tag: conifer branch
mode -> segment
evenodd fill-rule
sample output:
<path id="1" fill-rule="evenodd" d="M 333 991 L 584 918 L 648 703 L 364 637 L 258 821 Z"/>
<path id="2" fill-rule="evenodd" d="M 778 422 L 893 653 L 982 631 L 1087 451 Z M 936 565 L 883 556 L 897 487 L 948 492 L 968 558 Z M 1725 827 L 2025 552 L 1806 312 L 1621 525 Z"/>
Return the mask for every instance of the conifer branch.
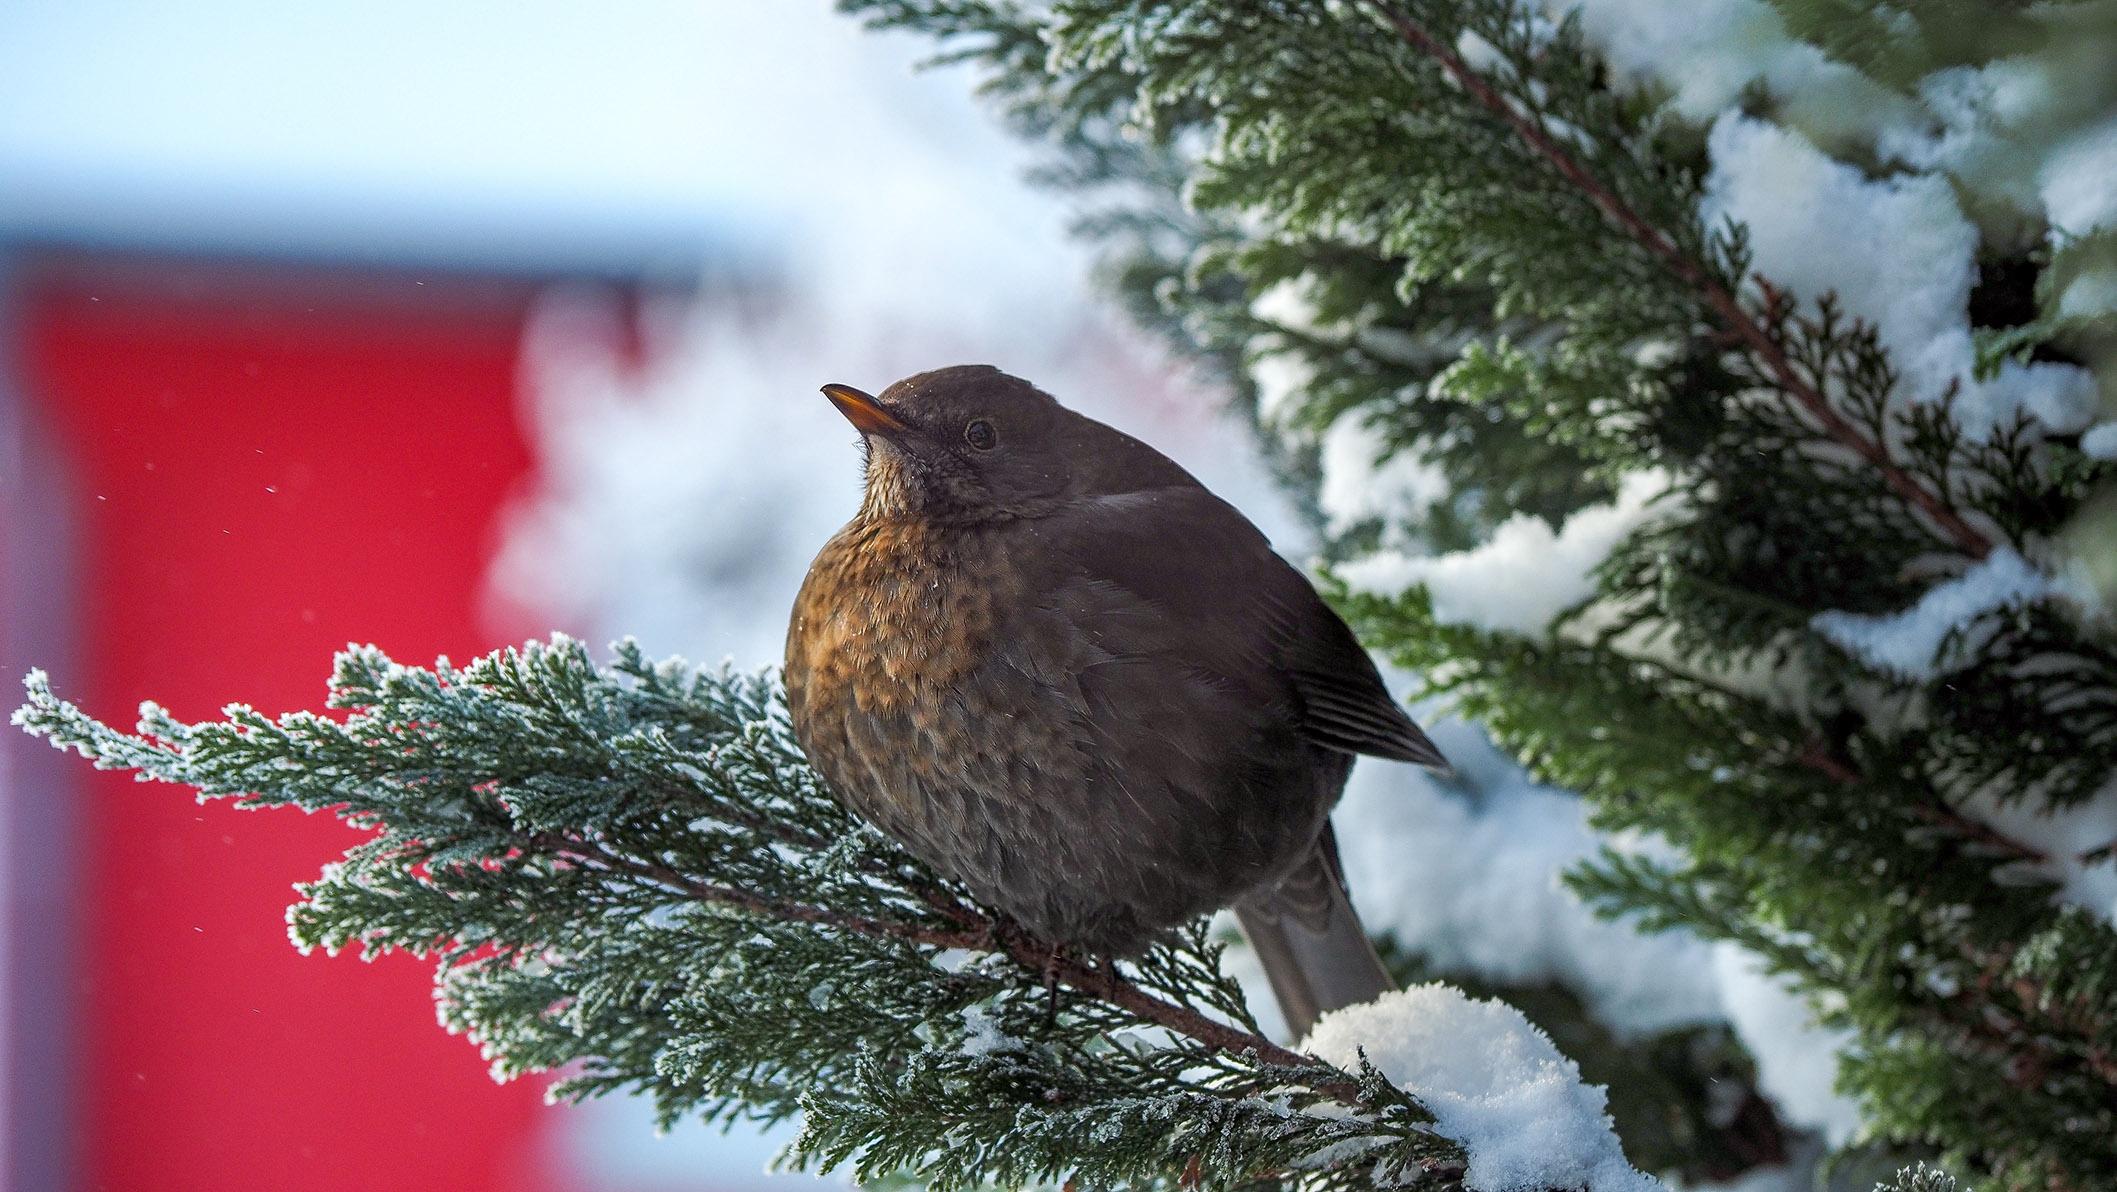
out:
<path id="1" fill-rule="evenodd" d="M 2023 865 L 2072 859 L 1977 822 L 1972 790 L 2027 808 L 2080 809 L 2104 799 L 2117 752 L 2117 663 L 2058 602 L 2032 597 L 1961 620 L 1923 666 L 1898 667 L 1850 649 L 1816 623 L 1825 611 L 1863 618 L 1881 633 L 1933 625 L 1936 556 L 1994 560 L 1996 543 L 2054 542 L 2108 477 L 2027 410 L 1980 435 L 1941 394 L 1908 394 L 1881 329 L 1851 317 L 1823 280 L 1796 301 L 1750 253 L 1746 228 L 1698 222 L 1712 147 L 1663 132 L 1665 105 L 1611 84 L 1592 21 L 1543 18 L 1508 0 L 1384 0 L 1339 4 L 1073 0 L 1050 8 L 994 0 L 842 0 L 879 24 L 930 32 L 995 69 L 987 92 L 1064 157 L 1048 178 L 1117 212 L 1091 229 L 1135 315 L 1229 378 L 1305 497 L 1372 484 L 1399 458 L 1445 475 L 1446 494 L 1380 492 L 1359 523 L 1325 527 L 1325 558 L 1376 560 L 1358 592 L 1337 593 L 1359 630 L 1552 785 L 1581 793 L 1601 830 L 1655 833 L 1689 859 L 1667 867 L 1613 852 L 1567 878 L 1600 911 L 1744 947 L 1855 1040 L 1838 1054 L 1840 1087 L 1860 1100 L 1871 1145 L 1934 1147 L 1979 1190 L 2117 1188 L 2110 1056 L 2117 1051 L 2117 932 L 2073 890 L 2019 878 Z M 1560 532 L 1573 514 L 1610 505 L 1615 479 L 1650 466 L 1674 472 L 1676 486 L 1595 573 L 1593 608 L 1620 611 L 1621 632 L 1578 647 L 1482 611 L 1507 564 L 1570 581 L 1499 545 L 1503 527 L 1529 516 Z M 1970 333 L 2001 332 L 1985 362 L 2038 349 L 2045 388 L 2066 382 L 2053 323 L 2005 329 L 2072 274 L 1982 244 Z M 1644 1164 L 1689 1180 L 1726 1178 L 1694 1146 L 1660 1150 L 1657 1121 L 1617 1115 Z M 1888 229 L 1911 217 L 1875 181 L 1848 178 L 1846 220 L 1874 220 L 1878 242 L 1847 265 L 1888 260 Z M 1423 548 L 1464 557 L 1464 574 L 1392 591 L 1387 555 Z M 1353 419 L 1383 443 L 1372 459 L 1332 456 Z M 1946 1176 L 1907 1170 L 1891 1192 L 1947 1192 Z M 1754 48 L 1700 34 L 1708 53 L 1739 56 Z M 1684 64 L 1655 63 L 1646 74 L 1689 80 Z M 1443 587 L 1464 621 L 1433 617 Z M 1968 0 L 1927 7 L 1986 20 Z M 1922 266 L 1884 276 L 1922 288 Z M 1682 14 L 1634 14 L 1643 29 Z M 1184 222 L 1152 221 L 1182 202 Z"/>
<path id="2" fill-rule="evenodd" d="M 1836 410 L 1820 389 L 1801 376 L 1767 323 L 1755 317 L 1726 285 L 1601 181 L 1537 121 L 1524 114 L 1453 49 L 1387 0 L 1358 0 L 1386 22 L 1404 42 L 1439 65 L 1471 98 L 1505 122 L 1526 145 L 1586 196 L 1604 217 L 1644 248 L 1712 310 L 1722 323 L 1764 366 L 1771 378 L 1823 431 L 1875 469 L 1890 489 L 1921 512 L 1969 557 L 1982 560 L 1994 547 L 1994 541 L 1896 463 L 1883 439 L 1866 434 Z M 1756 278 L 1769 309 L 1777 309 L 1780 291 Z"/>
<path id="3" fill-rule="evenodd" d="M 930 907 L 964 926 L 949 931 L 903 921 L 847 914 L 828 907 L 766 897 L 747 890 L 704 881 L 667 867 L 611 852 L 592 842 L 546 833 L 526 838 L 529 845 L 587 868 L 647 880 L 672 893 L 774 919 L 837 929 L 929 947 L 1004 954 L 1029 975 L 1054 977 L 1059 984 L 1111 1004 L 1219 1052 L 1303 1072 L 1313 1071 L 1318 1063 L 1264 1037 L 1155 996 L 1124 978 L 1113 965 L 1091 965 L 1065 952 L 1053 957 L 1049 948 L 1012 925 L 980 913 L 936 890 L 923 891 Z M 1311 1087 L 1353 1108 L 1359 1105 L 1356 1086 L 1346 1082 L 1323 1081 Z"/>
<path id="4" fill-rule="evenodd" d="M 2052 860 L 2047 852 L 2010 837 L 1992 826 L 1965 815 L 1936 796 L 1933 800 L 1912 804 L 1913 813 L 1956 836 L 1976 842 L 2014 861 L 2042 863 Z M 1797 762 L 1842 786 L 1857 786 L 1865 778 L 1853 764 L 1835 756 L 1821 743 L 1812 743 L 1794 756 Z"/>
<path id="5" fill-rule="evenodd" d="M 625 1088 L 654 1097 L 662 1120 L 804 1117 L 804 1131 L 787 1156 L 796 1164 L 852 1164 L 860 1179 L 904 1171 L 948 1187 L 1041 1183 L 1071 1172 L 1100 1185 L 1176 1188 L 1187 1169 L 1214 1186 L 1239 1186 L 1303 1171 L 1334 1190 L 1359 1187 L 1376 1163 L 1440 1189 L 1460 1189 L 1465 1157 L 1416 1100 L 1364 1063 L 1354 1072 L 1276 1044 L 1258 1031 L 1201 922 L 1123 964 L 1053 950 L 902 852 L 836 804 L 801 756 L 769 677 L 694 673 L 678 662 L 650 663 L 628 642 L 611 668 L 598 667 L 575 641 L 557 639 L 454 666 L 401 667 L 370 647 L 340 655 L 328 702 L 345 720 L 301 713 L 271 719 L 232 705 L 223 721 L 187 724 L 144 705 L 137 733 L 115 730 L 54 695 L 37 673 L 13 722 L 95 763 L 256 807 L 327 811 L 375 834 L 305 887 L 288 917 L 299 946 L 409 952 L 434 959 L 444 1023 L 483 1045 L 499 1075 L 564 1070 L 552 1094 L 572 1100 Z M 1078 1147 L 1091 1126 L 1106 1146 Z M 1051 1001 L 1046 982 L 1073 995 Z"/>

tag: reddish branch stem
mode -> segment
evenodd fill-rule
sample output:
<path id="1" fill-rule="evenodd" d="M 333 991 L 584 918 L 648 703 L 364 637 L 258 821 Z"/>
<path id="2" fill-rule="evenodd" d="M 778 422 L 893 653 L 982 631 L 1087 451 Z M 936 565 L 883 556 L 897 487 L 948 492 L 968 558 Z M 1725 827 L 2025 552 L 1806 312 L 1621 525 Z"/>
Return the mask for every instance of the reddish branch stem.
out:
<path id="1" fill-rule="evenodd" d="M 1944 802 L 1916 802 L 1910 809 L 1919 817 L 1960 837 L 1975 841 L 2018 861 L 2047 862 L 2051 858 L 2045 852 L 2008 836 L 1989 825 L 1967 816 Z M 1864 782 L 1864 776 L 1849 763 L 1834 756 L 1821 744 L 1811 744 L 1795 756 L 1796 763 L 1814 770 L 1840 785 L 1852 786 Z"/>
<path id="2" fill-rule="evenodd" d="M 978 915 L 946 898 L 927 897 L 935 909 L 964 927 L 942 930 L 894 920 L 851 915 L 824 907 L 764 897 L 745 890 L 698 880 L 668 867 L 613 853 L 587 841 L 541 834 L 531 840 L 536 847 L 580 865 L 641 878 L 700 901 L 735 907 L 756 915 L 832 927 L 860 934 L 943 948 L 1001 952 L 1033 972 L 1052 971 L 1061 983 L 1199 1042 L 1213 1050 L 1287 1068 L 1314 1067 L 1317 1062 L 1252 1033 L 1215 1020 L 1186 1007 L 1158 998 L 1109 969 L 1096 967 L 1062 954 L 1053 962 L 1048 946 Z M 1318 1090 L 1343 1100 L 1351 1095 L 1349 1086 L 1332 1086 Z"/>
<path id="3" fill-rule="evenodd" d="M 2065 1057 L 2048 1046 L 2025 1016 L 2034 1012 L 2085 1041 L 2077 1059 L 2099 1081 L 2117 1087 L 2117 1058 L 2093 1041 L 2094 1026 L 2052 1005 L 2043 984 L 2027 978 L 2015 978 L 2005 986 L 2021 1007 L 2022 1015 L 2009 1017 L 1990 1004 L 1990 995 L 1999 977 L 2015 959 L 2011 948 L 1997 955 L 1982 955 L 1966 949 L 1965 958 L 1986 975 L 1977 984 L 1987 1001 L 1964 1009 L 1963 1020 L 1968 1037 L 1996 1049 L 1996 1055 L 2019 1054 L 2027 1066 L 2016 1067 L 2008 1077 L 2020 1087 L 2030 1088 L 2041 1081 L 2040 1073 L 2065 1062 Z M 1916 804 L 1912 810 L 1922 818 L 1964 838 L 1974 840 L 2021 862 L 2049 862 L 2049 854 L 2012 838 L 1943 804 Z M 1861 781 L 1860 773 L 1816 744 L 1798 754 L 1794 760 L 1844 785 Z M 1963 998 L 1950 999 L 1963 1006 Z"/>
<path id="4" fill-rule="evenodd" d="M 1494 86 L 1426 28 L 1384 0 L 1362 0 L 1408 44 L 1434 61 L 1474 100 L 1504 121 L 1531 150 L 1583 193 L 1606 218 L 1655 257 L 1676 279 L 1691 288 L 1758 360 L 1774 381 L 1829 435 L 1877 470 L 1889 488 L 1921 512 L 1967 555 L 1981 560 L 1993 549 L 1993 542 L 1940 498 L 1894 462 L 1885 443 L 1869 437 L 1831 406 L 1822 392 L 1801 375 L 1774 337 L 1712 273 L 1587 169 L 1537 121 L 1522 113 Z"/>
<path id="5" fill-rule="evenodd" d="M 1788 394 L 1825 432 L 1877 470 L 1889 488 L 1923 514 L 1969 557 L 1983 559 L 1994 547 L 1992 540 L 1894 462 L 1885 443 L 1869 437 L 1833 408 L 1819 388 L 1804 378 L 1772 335 L 1712 273 L 1598 179 L 1536 121 L 1525 114 L 1422 25 L 1383 0 L 1362 0 L 1409 45 L 1437 63 L 1468 95 L 1507 124 L 1525 144 L 1590 199 L 1602 215 L 1661 262 L 1670 273 L 1699 296 L 1720 322 L 1748 348 L 1779 388 Z M 1916 813 L 1936 824 L 2022 860 L 2049 860 L 2046 855 L 1944 805 L 1917 806 Z M 1799 754 L 1798 761 L 1843 784 L 1861 780 L 1856 770 L 1816 748 Z M 2117 1084 L 2117 1059 L 2091 1044 L 2080 1058 L 2089 1072 L 2105 1083 Z M 2016 980 L 2013 991 L 2026 1009 L 2042 1006 L 2045 992 L 2035 981 Z M 2049 1057 L 2031 1036 L 2029 1053 L 2041 1062 Z"/>

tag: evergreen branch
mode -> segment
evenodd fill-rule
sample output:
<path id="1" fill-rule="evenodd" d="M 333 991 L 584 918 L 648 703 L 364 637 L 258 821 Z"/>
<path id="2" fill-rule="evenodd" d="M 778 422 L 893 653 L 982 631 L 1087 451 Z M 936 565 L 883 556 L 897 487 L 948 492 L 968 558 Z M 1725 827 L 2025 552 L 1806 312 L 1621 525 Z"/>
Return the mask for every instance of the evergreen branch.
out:
<path id="1" fill-rule="evenodd" d="M 1583 794 L 1600 828 L 1662 836 L 1692 860 L 1685 870 L 1627 876 L 1616 862 L 1574 877 L 1604 911 L 1735 943 L 1765 959 L 1853 1039 L 1837 1060 L 1877 1146 L 1926 1148 L 1988 1188 L 2117 1188 L 2110 1056 L 2117 1051 L 2117 934 L 2041 865 L 2075 860 L 1978 820 L 1983 801 L 2079 810 L 2104 800 L 2117 753 L 2117 661 L 2059 599 L 1982 614 L 1948 629 L 1924 666 L 1902 670 L 1850 650 L 1815 624 L 1827 610 L 1915 628 L 1950 558 L 1989 558 L 2002 543 L 2042 568 L 2110 465 L 2085 459 L 2039 412 L 1974 435 L 1948 393 L 1907 395 L 1890 348 L 1827 290 L 1799 300 L 1753 268 L 1744 227 L 1700 224 L 1706 146 L 1652 88 L 1615 87 L 1588 17 L 1497 0 L 1373 0 L 1351 3 L 1066 0 L 1051 6 L 847 0 L 945 38 L 1004 24 L 1010 49 L 987 57 L 1020 128 L 1052 139 L 1078 168 L 1051 175 L 1069 186 L 1139 183 L 1142 214 L 1187 203 L 1193 221 L 1148 244 L 1122 219 L 1094 231 L 1120 258 L 1133 312 L 1223 369 L 1310 497 L 1384 486 L 1383 465 L 1415 459 L 1446 482 L 1331 507 L 1324 556 L 1337 561 L 1385 547 L 1469 553 L 1523 513 L 1560 528 L 1642 467 L 1671 472 L 1677 492 L 1598 569 L 1589 623 L 1618 622 L 1580 651 L 1565 638 L 1476 631 L 1496 576 L 1473 566 L 1451 585 L 1469 624 L 1435 625 L 1425 592 L 1379 593 L 1352 601 L 1363 639 L 1419 672 L 1545 781 Z M 2073 275 L 1990 242 L 1978 246 L 1970 333 L 2032 368 L 2081 356 L 2040 318 Z M 1772 121 L 1770 103 L 1730 108 Z"/>
<path id="2" fill-rule="evenodd" d="M 1001 951 L 1024 972 L 1102 1000 L 1219 1052 L 1303 1072 L 1313 1072 L 1318 1062 L 1279 1045 L 1260 1034 L 1223 1023 L 1187 1007 L 1156 997 L 1123 977 L 1112 964 L 1092 965 L 1053 949 L 1001 919 L 980 914 L 937 890 L 926 891 L 930 906 L 965 926 L 950 931 L 908 922 L 846 914 L 827 907 L 760 896 L 752 892 L 696 879 L 666 867 L 615 854 L 591 842 L 539 833 L 528 838 L 529 844 L 589 867 L 648 879 L 669 891 L 712 904 L 731 906 L 764 917 L 833 928 L 930 947 L 978 952 Z M 1326 1081 L 1310 1087 L 1354 1108 L 1361 1104 L 1356 1085 L 1349 1081 Z"/>
<path id="3" fill-rule="evenodd" d="M 2019 862 L 2046 863 L 2052 859 L 2047 852 L 2008 836 L 1989 824 L 1966 816 L 1936 795 L 1932 800 L 1913 803 L 1910 808 L 1913 813 L 1956 836 L 1981 844 L 1998 854 Z M 1813 742 L 1793 756 L 1796 762 L 1823 775 L 1841 786 L 1856 786 L 1865 780 L 1854 764 L 1836 756 L 1820 742 Z"/>
<path id="4" fill-rule="evenodd" d="M 1733 291 L 1602 182 L 1536 120 L 1523 113 L 1460 55 L 1387 0 L 1357 0 L 1387 23 L 1403 41 L 1438 64 L 1468 95 L 1507 124 L 1532 151 L 1547 161 L 1566 180 L 1583 192 L 1603 216 L 1643 247 L 1683 284 L 1691 288 L 1764 366 L 1774 382 L 1828 434 L 1874 468 L 1891 490 L 1923 513 L 1969 557 L 1983 559 L 1996 545 L 1989 536 L 1969 524 L 1949 503 L 1923 485 L 1893 459 L 1884 437 L 1863 432 L 1837 410 L 1818 386 L 1801 376 L 1780 341 L 1763 322 L 1753 317 Z M 1762 279 L 1755 279 L 1770 307 L 1780 293 Z"/>
<path id="5" fill-rule="evenodd" d="M 1935 793 L 1930 799 L 1911 802 L 1909 810 L 1914 814 L 1955 837 L 1981 845 L 1991 852 L 2020 863 L 2050 863 L 2050 853 L 2007 835 L 1991 825 L 1963 814 Z M 1788 754 L 1796 764 L 1817 773 L 1842 787 L 1858 787 L 1868 780 L 1856 762 L 1839 755 L 1821 740 L 1812 740 Z M 1740 701 L 1739 694 L 1710 676 L 1685 671 L 1657 658 L 1627 659 L 1635 668 L 1662 676 L 1669 681 L 1713 692 L 1717 698 Z M 1600 636 L 1605 648 L 1619 635 L 1613 630 Z M 2092 853 L 2085 853 L 2076 860 L 2089 864 Z M 1766 750 L 1768 756 L 1777 750 Z"/>
<path id="6" fill-rule="evenodd" d="M 1384 1169 L 1439 1189 L 1460 1190 L 1466 1158 L 1419 1103 L 1367 1065 L 1350 1072 L 1276 1044 L 1259 1032 L 1201 922 L 1122 963 L 1057 953 L 856 821 L 828 795 L 793 741 L 777 688 L 762 676 L 692 674 L 677 663 L 650 664 L 627 642 L 606 671 L 575 642 L 557 639 L 455 667 L 403 668 L 369 647 L 340 654 L 329 699 L 344 721 L 299 712 L 274 719 L 231 705 L 224 721 L 184 724 L 149 704 L 134 734 L 110 728 L 53 694 L 39 672 L 13 722 L 95 763 L 256 807 L 324 809 L 374 834 L 303 890 L 288 919 L 297 945 L 432 957 L 444 1024 L 479 1041 L 499 1076 L 566 1069 L 551 1095 L 572 1100 L 627 1089 L 652 1096 L 662 1120 L 804 1117 L 804 1130 L 784 1158 L 795 1165 L 853 1164 L 862 1179 L 903 1171 L 942 1189 L 1080 1180 L 1139 1188 L 1306 1186 L 1350 1192 Z M 1080 1148 L 1087 1130 L 1110 1145 Z"/>

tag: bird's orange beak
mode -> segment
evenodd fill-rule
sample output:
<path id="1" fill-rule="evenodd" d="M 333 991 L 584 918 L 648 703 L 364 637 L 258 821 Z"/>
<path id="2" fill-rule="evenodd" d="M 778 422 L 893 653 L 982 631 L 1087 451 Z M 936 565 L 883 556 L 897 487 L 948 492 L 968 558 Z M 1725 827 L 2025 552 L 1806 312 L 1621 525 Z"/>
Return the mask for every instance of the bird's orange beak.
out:
<path id="1" fill-rule="evenodd" d="M 823 385 L 821 390 L 856 428 L 864 434 L 876 433 L 887 434 L 901 433 L 909 429 L 909 425 L 880 405 L 878 399 L 854 387 L 836 383 Z"/>

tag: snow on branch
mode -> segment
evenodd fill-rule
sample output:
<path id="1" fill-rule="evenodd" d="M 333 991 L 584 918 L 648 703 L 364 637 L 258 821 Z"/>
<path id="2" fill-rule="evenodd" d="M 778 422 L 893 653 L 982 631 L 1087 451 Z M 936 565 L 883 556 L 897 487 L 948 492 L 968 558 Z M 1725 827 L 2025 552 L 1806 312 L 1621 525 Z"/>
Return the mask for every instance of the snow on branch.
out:
<path id="1" fill-rule="evenodd" d="M 1724 274 L 1746 272 L 1746 262 L 1727 259 L 1726 244 L 1701 253 L 1642 215 L 1618 192 L 1589 170 L 1533 106 L 1519 103 L 1413 17 L 1384 0 L 1363 0 L 1365 6 L 1407 44 L 1431 60 L 1469 96 L 1507 126 L 1522 143 L 1585 196 L 1608 222 L 1639 246 L 1691 292 L 1712 315 L 1753 357 L 1760 373 L 1817 426 L 1874 470 L 1889 490 L 1928 519 L 1960 552 L 1982 559 L 1995 546 L 1991 535 L 1967 521 L 1951 503 L 1892 457 L 1889 443 L 1845 414 L 1818 383 L 1806 376 L 1769 317 L 1760 317 L 1747 306 Z"/>
<path id="2" fill-rule="evenodd" d="M 2003 546 L 1958 576 L 1933 586 L 1912 607 L 1893 614 L 1865 615 L 1839 611 L 1820 612 L 1812 620 L 1813 627 L 1833 643 L 1875 669 L 1903 679 L 1926 682 L 1972 661 L 1997 629 L 1988 622 L 1992 614 L 2041 601 L 2059 591 L 2061 584 Z"/>
<path id="3" fill-rule="evenodd" d="M 1627 477 L 1613 502 L 1576 511 L 1555 531 L 1541 519 L 1522 513 L 1501 524 L 1486 542 L 1465 551 L 1425 556 L 1384 550 L 1335 568 L 1336 575 L 1355 591 L 1393 595 L 1422 584 L 1432 598 L 1434 616 L 1441 622 L 1530 635 L 1542 633 L 1561 613 L 1596 595 L 1595 571 L 1619 541 L 1645 521 L 1652 502 L 1669 488 L 1668 474 L 1650 470 Z"/>
<path id="4" fill-rule="evenodd" d="M 1525 1044 L 1518 1014 L 1495 1007 L 1427 1021 L 1438 1072 L 1481 1053 L 1527 1057 L 1485 1073 L 1477 1096 L 1512 1107 L 1510 1132 L 1442 1129 L 1464 1112 L 1443 1083 L 1421 1075 L 1431 1106 L 1337 1043 L 1305 1056 L 1261 1035 L 1201 922 L 1130 962 L 1057 954 L 918 863 L 836 804 L 799 754 L 771 677 L 651 662 L 628 642 L 602 667 L 575 641 L 559 637 L 457 666 L 403 667 L 370 646 L 339 655 L 328 701 L 345 719 L 303 712 L 272 718 L 232 705 L 222 721 L 185 724 L 146 704 L 136 734 L 112 729 L 56 695 L 38 672 L 13 723 L 96 764 L 254 807 L 329 811 L 373 834 L 305 886 L 288 919 L 297 947 L 409 953 L 436 961 L 442 1024 L 479 1044 L 497 1078 L 561 1071 L 550 1096 L 573 1101 L 625 1089 L 653 1097 L 661 1120 L 804 1119 L 785 1161 L 795 1166 L 850 1166 L 861 1180 L 900 1172 L 944 1189 L 1078 1180 L 1164 1188 L 1302 1178 L 1318 1188 L 1370 1187 L 1376 1172 L 1431 1188 L 1506 1189 L 1571 1186 L 1607 1159 L 1573 1119 L 1602 1100 L 1540 1036 Z M 1411 1040 L 1401 1036 L 1378 1052 L 1409 1080 Z M 1529 1116 L 1571 1115 L 1529 1135 Z M 1328 1037 L 1348 1040 L 1361 1020 L 1349 1016 Z"/>
<path id="5" fill-rule="evenodd" d="M 1369 1062 L 1433 1113 L 1435 1130 L 1462 1145 L 1468 1160 L 1464 1186 L 1483 1192 L 1527 1192 L 1548 1187 L 1580 1188 L 1588 1192 L 1643 1192 L 1663 1186 L 1627 1163 L 1607 1112 L 1605 1090 L 1582 1082 L 1578 1067 L 1517 1010 L 1498 1001 L 1473 998 L 1438 981 L 1391 993 L 1373 1002 L 1324 1015 L 1304 1044 L 1315 1055 L 1344 1067 Z"/>

